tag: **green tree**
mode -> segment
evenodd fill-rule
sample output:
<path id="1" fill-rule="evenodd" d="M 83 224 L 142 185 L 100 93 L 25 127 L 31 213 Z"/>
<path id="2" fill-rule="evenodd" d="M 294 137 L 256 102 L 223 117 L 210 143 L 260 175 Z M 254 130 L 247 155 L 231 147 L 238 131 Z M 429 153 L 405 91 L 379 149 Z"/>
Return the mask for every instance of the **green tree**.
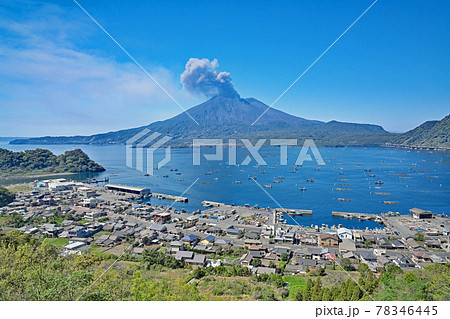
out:
<path id="1" fill-rule="evenodd" d="M 355 269 L 351 262 L 349 258 L 344 258 L 339 262 L 341 263 L 339 263 L 342 268 L 347 271 L 353 271 Z"/>
<path id="2" fill-rule="evenodd" d="M 6 206 L 7 205 L 12 202 L 13 202 L 15 195 L 12 193 L 6 188 L 2 186 L 0 186 L 0 207 Z"/>
<path id="3" fill-rule="evenodd" d="M 424 234 L 419 232 L 418 232 L 414 234 L 414 238 L 417 242 L 418 241 L 422 242 L 424 239 Z"/>

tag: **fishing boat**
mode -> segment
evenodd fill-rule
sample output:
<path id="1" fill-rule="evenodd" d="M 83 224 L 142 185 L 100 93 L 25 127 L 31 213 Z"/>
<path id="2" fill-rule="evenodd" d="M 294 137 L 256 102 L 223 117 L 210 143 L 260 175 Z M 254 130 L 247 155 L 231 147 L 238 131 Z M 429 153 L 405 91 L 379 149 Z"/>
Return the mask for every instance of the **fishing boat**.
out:
<path id="1" fill-rule="evenodd" d="M 241 181 L 235 181 L 236 184 L 241 184 L 243 182 Z"/>
<path id="2" fill-rule="evenodd" d="M 384 184 L 384 182 L 380 180 L 381 181 L 376 181 L 375 184 L 382 185 L 380 184 Z"/>
<path id="3" fill-rule="evenodd" d="M 299 190 L 301 191 L 305 191 L 308 189 L 305 187 L 300 187 Z"/>
<path id="4" fill-rule="evenodd" d="M 264 185 L 266 188 L 272 188 L 272 185 L 270 184 Z"/>
<path id="5" fill-rule="evenodd" d="M 164 178 L 168 178 L 170 176 L 166 174 L 167 175 L 163 175 Z"/>
<path id="6" fill-rule="evenodd" d="M 307 182 L 314 182 L 314 178 L 309 178 L 311 179 L 307 179 Z"/>

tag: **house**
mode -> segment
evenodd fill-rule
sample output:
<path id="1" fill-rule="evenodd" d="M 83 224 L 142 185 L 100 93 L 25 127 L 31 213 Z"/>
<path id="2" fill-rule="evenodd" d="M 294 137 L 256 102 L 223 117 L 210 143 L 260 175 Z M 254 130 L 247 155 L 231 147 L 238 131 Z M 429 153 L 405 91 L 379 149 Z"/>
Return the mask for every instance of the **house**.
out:
<path id="1" fill-rule="evenodd" d="M 78 255 L 85 254 L 89 253 L 90 249 L 91 248 L 84 243 L 82 242 L 73 242 L 69 244 L 64 246 L 63 255 L 67 255 L 76 254 Z"/>
<path id="2" fill-rule="evenodd" d="M 428 254 L 426 252 L 422 251 L 416 251 L 412 253 L 412 258 L 411 258 L 413 262 L 417 263 L 421 262 L 420 263 L 432 262 L 432 260 Z"/>
<path id="3" fill-rule="evenodd" d="M 248 253 L 244 254 L 240 259 L 240 262 L 242 267 L 249 267 L 252 259 L 254 258 Z"/>
<path id="4" fill-rule="evenodd" d="M 107 234 L 106 234 L 99 236 L 99 237 L 95 242 L 95 244 L 101 246 L 108 238 L 109 240 L 109 235 Z"/>
<path id="5" fill-rule="evenodd" d="M 171 218 L 171 214 L 167 212 L 163 212 L 159 213 L 155 213 L 153 216 L 153 219 L 155 223 L 159 223 L 158 222 L 162 223 L 169 222 Z"/>
<path id="6" fill-rule="evenodd" d="M 249 253 L 253 258 L 263 258 L 265 254 L 263 251 L 257 250 L 250 250 Z"/>
<path id="7" fill-rule="evenodd" d="M 378 262 L 384 267 L 389 266 L 387 265 L 392 264 L 392 262 L 387 256 L 381 255 L 379 256 L 377 256 Z"/>
<path id="8" fill-rule="evenodd" d="M 193 267 L 201 267 L 205 265 L 206 260 L 206 256 L 201 254 L 195 254 L 193 258 L 191 259 L 186 259 L 185 262 L 186 265 L 189 265 Z"/>
<path id="9" fill-rule="evenodd" d="M 93 197 L 97 195 L 95 190 L 91 189 L 93 188 L 85 187 L 78 187 L 77 191 L 80 193 L 85 197 Z"/>
<path id="10" fill-rule="evenodd" d="M 92 240 L 92 238 L 79 238 L 73 237 L 75 238 L 70 238 L 69 240 L 69 244 L 72 243 L 76 242 L 80 242 L 84 244 L 85 245 L 89 245 Z"/>
<path id="11" fill-rule="evenodd" d="M 338 247 L 338 239 L 337 235 L 327 234 L 328 233 L 324 233 L 322 234 L 318 234 L 318 245 L 324 247 Z"/>
<path id="12" fill-rule="evenodd" d="M 408 238 L 406 241 L 408 245 L 411 248 L 409 249 L 416 250 L 424 250 L 426 249 L 417 242 L 417 241 L 412 238 Z"/>
<path id="13" fill-rule="evenodd" d="M 138 247 L 134 247 L 131 252 L 132 255 L 142 255 L 145 249 L 146 248 Z"/>
<path id="14" fill-rule="evenodd" d="M 85 237 L 85 228 L 81 226 L 76 226 L 69 230 L 69 237 Z"/>
<path id="15" fill-rule="evenodd" d="M 267 274 L 267 275 L 274 274 L 276 273 L 276 269 L 272 268 L 264 267 L 257 267 L 255 273 L 256 275 Z"/>
<path id="16" fill-rule="evenodd" d="M 309 250 L 311 255 L 311 259 L 318 260 L 320 260 L 322 256 L 324 253 L 322 249 L 318 248 L 314 249 L 311 249 Z"/>
<path id="17" fill-rule="evenodd" d="M 190 215 L 192 216 L 187 217 L 184 223 L 185 225 L 185 227 L 189 228 L 197 224 L 197 223 L 199 219 L 199 217 L 195 215 Z"/>
<path id="18" fill-rule="evenodd" d="M 367 264 L 369 268 L 372 272 L 375 272 L 384 266 L 382 264 L 378 262 L 378 258 L 372 253 L 363 252 L 359 254 L 359 255 L 361 262 Z"/>
<path id="19" fill-rule="evenodd" d="M 302 266 L 306 268 L 315 268 L 318 266 L 318 262 L 315 260 L 298 257 L 293 259 L 293 264 Z"/>
<path id="20" fill-rule="evenodd" d="M 349 252 L 354 252 L 356 251 L 356 247 L 355 242 L 351 239 L 344 238 L 342 242 L 340 243 L 339 244 L 339 253 L 341 254 Z"/>
<path id="21" fill-rule="evenodd" d="M 230 226 L 230 227 L 226 229 L 226 231 L 227 235 L 234 236 L 239 236 L 242 232 L 242 230 L 241 229 L 237 229 L 232 226 Z"/>
<path id="22" fill-rule="evenodd" d="M 217 248 L 213 246 L 207 245 L 196 245 L 194 248 L 196 252 L 207 253 L 215 253 L 217 250 Z"/>
<path id="23" fill-rule="evenodd" d="M 191 235 L 183 236 L 185 237 L 181 238 L 181 241 L 187 244 L 192 245 L 198 242 L 199 238 L 200 237 L 195 235 L 189 234 Z"/>
<path id="24" fill-rule="evenodd" d="M 374 254 L 366 252 L 363 252 L 359 254 L 361 261 L 364 262 L 368 263 L 373 262 L 377 262 L 377 258 Z"/>
<path id="25" fill-rule="evenodd" d="M 176 253 L 176 252 L 184 250 L 184 246 L 182 242 L 180 241 L 171 241 L 170 244 L 170 249 L 171 253 Z"/>
<path id="26" fill-rule="evenodd" d="M 161 224 L 155 224 L 157 223 L 153 224 L 148 227 L 149 229 L 150 230 L 155 231 L 160 233 L 164 232 L 168 231 L 167 230 L 166 226 L 165 226 Z"/>
<path id="27" fill-rule="evenodd" d="M 45 224 L 41 226 L 42 234 L 46 237 L 57 237 L 59 233 L 63 232 L 63 228 L 55 224 Z"/>
<path id="28" fill-rule="evenodd" d="M 264 255 L 264 259 L 273 261 L 277 261 L 279 259 L 278 255 L 273 252 L 269 252 Z"/>
<path id="29" fill-rule="evenodd" d="M 276 247 L 272 249 L 272 252 L 278 256 L 281 256 L 283 254 L 287 254 L 289 256 L 291 252 L 292 251 L 288 248 L 284 247 Z"/>
<path id="30" fill-rule="evenodd" d="M 334 260 L 336 259 L 336 255 L 335 255 L 331 253 L 327 253 L 323 255 L 323 259 L 326 260 Z"/>
<path id="31" fill-rule="evenodd" d="M 244 234 L 244 238 L 249 239 L 256 240 L 260 239 L 260 235 L 258 233 L 254 232 L 250 232 L 252 231 L 248 232 L 247 232 Z"/>
<path id="32" fill-rule="evenodd" d="M 298 273 L 302 273 L 304 274 L 308 271 L 305 270 L 307 269 L 306 267 L 301 265 L 297 265 L 287 264 L 284 269 L 283 275 L 287 275 L 289 274 L 294 275 Z"/>
<path id="33" fill-rule="evenodd" d="M 403 268 L 408 267 L 415 267 L 415 263 L 409 258 L 403 255 L 398 255 L 393 261 L 393 263 L 399 267 Z"/>
<path id="34" fill-rule="evenodd" d="M 435 254 L 431 254 L 430 257 L 433 263 L 438 263 L 443 264 L 447 263 L 446 258 L 443 256 L 439 256 Z"/>
<path id="35" fill-rule="evenodd" d="M 213 241 L 214 243 L 216 237 L 212 235 L 211 235 L 204 237 L 200 242 L 200 244 L 205 245 L 209 245 L 213 244 Z"/>
<path id="36" fill-rule="evenodd" d="M 353 237 L 352 231 L 346 228 L 342 227 L 337 229 L 337 234 L 340 240 L 347 239 L 352 239 Z"/>
<path id="37" fill-rule="evenodd" d="M 397 239 L 396 239 L 392 241 L 391 240 L 391 244 L 393 248 L 398 249 L 406 249 L 406 247 L 404 243 Z"/>
<path id="38" fill-rule="evenodd" d="M 175 259 L 182 261 L 185 261 L 187 259 L 192 259 L 194 256 L 194 252 L 190 251 L 177 251 L 175 255 Z"/>
<path id="39" fill-rule="evenodd" d="M 225 239 L 217 239 L 214 241 L 214 245 L 217 246 L 228 246 L 230 245 L 230 241 Z"/>
<path id="40" fill-rule="evenodd" d="M 441 243 L 437 240 L 427 240 L 423 242 L 425 243 L 424 244 L 429 248 L 437 248 L 437 249 L 441 248 Z"/>

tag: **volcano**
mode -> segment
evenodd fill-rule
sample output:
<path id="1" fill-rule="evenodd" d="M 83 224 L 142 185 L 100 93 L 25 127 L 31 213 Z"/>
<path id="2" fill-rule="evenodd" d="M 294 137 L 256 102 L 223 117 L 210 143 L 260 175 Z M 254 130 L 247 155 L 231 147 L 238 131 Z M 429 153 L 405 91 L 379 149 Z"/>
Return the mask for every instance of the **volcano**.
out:
<path id="1" fill-rule="evenodd" d="M 189 145 L 191 138 L 313 138 L 318 145 L 327 146 L 362 145 L 377 145 L 383 143 L 390 134 L 384 130 L 380 125 L 349 123 L 335 121 L 325 122 L 305 119 L 271 108 L 262 102 L 254 98 L 215 96 L 205 102 L 193 107 L 188 110 L 189 115 L 183 112 L 178 115 L 163 121 L 157 121 L 146 126 L 118 131 L 86 136 L 44 137 L 14 140 L 10 144 L 125 144 L 127 140 L 145 128 L 173 137 L 171 144 L 180 146 Z M 264 115 L 253 125 L 254 121 L 265 111 Z M 190 117 L 195 119 L 197 125 Z"/>

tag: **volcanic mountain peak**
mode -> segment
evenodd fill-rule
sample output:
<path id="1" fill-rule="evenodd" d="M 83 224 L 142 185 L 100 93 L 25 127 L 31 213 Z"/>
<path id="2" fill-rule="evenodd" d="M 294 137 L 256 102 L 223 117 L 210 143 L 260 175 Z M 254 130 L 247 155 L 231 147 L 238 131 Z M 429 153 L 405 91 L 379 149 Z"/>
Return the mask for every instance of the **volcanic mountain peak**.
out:
<path id="1" fill-rule="evenodd" d="M 381 126 L 365 124 L 346 123 L 334 121 L 326 123 L 319 121 L 309 120 L 286 113 L 268 106 L 255 98 L 246 98 L 218 95 L 202 103 L 187 110 L 188 114 L 183 112 L 167 120 L 155 122 L 147 126 L 87 136 L 48 137 L 14 140 L 11 144 L 124 144 L 130 138 L 145 128 L 173 137 L 172 142 L 184 145 L 194 138 L 224 138 L 228 137 L 253 138 L 306 138 L 315 138 L 321 141 L 326 145 L 338 145 L 373 144 L 373 134 L 388 134 Z M 264 113 L 264 115 L 253 125 L 254 121 Z"/>

